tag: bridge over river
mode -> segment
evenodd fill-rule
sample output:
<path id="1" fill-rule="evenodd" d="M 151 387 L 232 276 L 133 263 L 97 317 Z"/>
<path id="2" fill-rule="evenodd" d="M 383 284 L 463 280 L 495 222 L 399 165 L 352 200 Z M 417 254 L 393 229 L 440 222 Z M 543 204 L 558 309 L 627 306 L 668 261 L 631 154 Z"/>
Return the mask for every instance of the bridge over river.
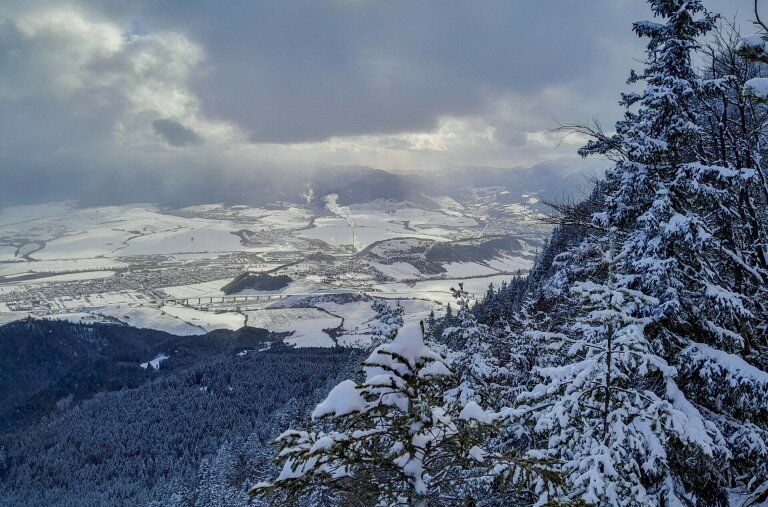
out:
<path id="1" fill-rule="evenodd" d="M 175 303 L 187 306 L 219 305 L 276 301 L 292 298 L 301 299 L 305 298 L 347 294 L 367 296 L 374 298 L 398 300 L 414 298 L 406 293 L 398 292 L 370 292 L 342 290 L 337 291 L 294 293 L 281 293 L 217 295 L 204 295 L 183 297 L 150 299 L 149 303 Z M 436 291 L 418 291 L 422 293 L 431 292 L 444 295 L 444 291 L 434 290 Z M 468 297 L 477 299 L 479 295 L 468 292 Z"/>
<path id="2" fill-rule="evenodd" d="M 205 295 L 169 298 L 155 298 L 148 301 L 151 303 L 176 303 L 188 306 L 196 306 L 218 304 L 226 304 L 273 301 L 291 298 L 299 298 L 314 297 L 345 294 L 364 294 L 360 292 L 340 291 L 334 292 L 327 292 L 285 293 L 245 294 L 221 295 Z"/>

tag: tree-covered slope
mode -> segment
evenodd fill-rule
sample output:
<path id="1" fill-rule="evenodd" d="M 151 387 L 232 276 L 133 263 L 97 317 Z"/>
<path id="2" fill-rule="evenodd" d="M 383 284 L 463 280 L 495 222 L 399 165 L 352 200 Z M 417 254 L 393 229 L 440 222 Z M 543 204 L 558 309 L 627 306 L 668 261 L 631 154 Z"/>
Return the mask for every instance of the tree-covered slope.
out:
<path id="1" fill-rule="evenodd" d="M 200 485 L 198 475 L 226 443 L 248 443 L 248 450 L 226 462 L 240 464 L 227 481 L 241 481 L 231 487 L 245 495 L 252 473 L 269 466 L 270 455 L 262 449 L 290 420 L 318 397 L 315 393 L 351 370 L 356 352 L 338 349 L 295 349 L 285 346 L 264 330 L 219 331 L 196 337 L 177 337 L 160 332 L 113 325 L 83 325 L 52 321 L 27 321 L 0 328 L 0 343 L 13 354 L 3 355 L 2 403 L 6 434 L 0 437 L 0 505 L 156 505 L 194 505 L 196 495 L 213 493 Z M 169 356 L 157 368 L 139 366 L 161 352 Z M 22 417 L 13 415 L 11 406 L 27 408 Z M 9 425 L 23 419 L 24 425 Z"/>

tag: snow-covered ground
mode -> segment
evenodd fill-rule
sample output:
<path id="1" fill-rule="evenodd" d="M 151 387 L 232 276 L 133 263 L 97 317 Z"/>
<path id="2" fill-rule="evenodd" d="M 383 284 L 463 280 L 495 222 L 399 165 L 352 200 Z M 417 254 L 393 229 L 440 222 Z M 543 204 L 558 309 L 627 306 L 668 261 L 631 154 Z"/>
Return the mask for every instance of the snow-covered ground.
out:
<path id="1" fill-rule="evenodd" d="M 384 275 L 399 281 L 411 279 L 416 279 L 421 276 L 421 272 L 411 264 L 406 262 L 396 262 L 389 264 L 385 264 L 383 263 L 371 261 L 368 263 Z"/>
<path id="2" fill-rule="evenodd" d="M 166 304 L 159 309 L 166 314 L 188 323 L 202 328 L 207 331 L 218 329 L 228 329 L 235 330 L 240 328 L 245 325 L 246 319 L 244 314 L 233 312 L 219 312 L 203 311 L 188 307 L 179 305 Z"/>
<path id="3" fill-rule="evenodd" d="M 132 205 L 86 208 L 77 208 L 71 203 L 55 203 L 47 205 L 13 207 L 0 210 L 0 237 L 12 241 L 14 246 L 3 245 L 2 260 L 17 258 L 28 248 L 28 256 L 34 260 L 91 259 L 149 255 L 166 255 L 192 253 L 213 255 L 225 252 L 258 250 L 242 244 L 236 232 L 245 229 L 253 231 L 266 230 L 291 230 L 308 226 L 311 212 L 297 208 L 276 211 L 255 209 L 252 215 L 241 212 L 227 214 L 222 211 L 222 219 L 182 216 L 165 213 L 150 205 Z M 21 248 L 20 255 L 11 257 L 16 248 Z M 44 241 L 44 246 L 40 249 L 37 241 Z"/>
<path id="4" fill-rule="evenodd" d="M 150 306 L 119 306 L 106 306 L 95 309 L 91 312 L 97 315 L 106 316 L 134 327 L 160 330 L 171 334 L 183 336 L 204 334 L 206 329 L 165 312 L 162 309 Z"/>
<path id="5" fill-rule="evenodd" d="M 292 333 L 285 341 L 289 344 L 299 347 L 332 347 L 334 343 L 329 334 L 322 330 L 338 328 L 342 322 L 341 318 L 315 308 L 281 308 L 279 309 L 268 309 L 245 312 L 247 317 L 247 324 L 252 327 L 264 328 L 276 332 L 285 332 Z"/>
<path id="6" fill-rule="evenodd" d="M 352 245 L 354 227 L 355 248 L 359 251 L 376 242 L 400 238 L 416 238 L 437 241 L 443 241 L 453 238 L 457 229 L 470 229 L 478 226 L 478 222 L 473 218 L 465 216 L 411 207 L 403 207 L 402 203 L 395 203 L 387 201 L 373 201 L 375 202 L 350 206 L 350 219 L 338 217 L 325 217 L 316 219 L 314 228 L 303 230 L 298 233 L 301 237 L 323 241 L 333 246 Z"/>
<path id="7" fill-rule="evenodd" d="M 153 359 L 147 362 L 141 363 L 140 366 L 141 368 L 146 369 L 150 367 L 155 370 L 159 369 L 162 362 L 170 358 L 164 354 L 159 354 Z"/>
<path id="8" fill-rule="evenodd" d="M 354 216 L 355 224 L 354 231 L 355 247 L 357 252 L 376 242 L 385 240 L 408 237 L 436 240 L 443 240 L 444 236 L 426 234 L 416 231 L 409 231 L 401 224 L 375 220 L 368 217 Z M 337 218 L 320 218 L 315 221 L 315 227 L 297 232 L 298 236 L 309 239 L 319 240 L 336 247 L 352 245 L 353 233 L 353 228 L 345 219 Z"/>
<path id="9" fill-rule="evenodd" d="M 455 262 L 442 265 L 446 270 L 445 274 L 446 278 L 463 278 L 477 276 L 485 276 L 497 274 L 498 270 L 488 266 L 475 262 Z"/>
<path id="10" fill-rule="evenodd" d="M 54 274 L 65 273 L 81 272 L 85 269 L 92 270 L 113 270 L 126 268 L 130 265 L 125 262 L 109 258 L 87 258 L 85 259 L 71 259 L 40 261 L 34 261 L 18 260 L 14 262 L 0 262 L 0 276 L 7 277 L 43 273 L 50 273 Z"/>
<path id="11" fill-rule="evenodd" d="M 461 281 L 464 285 L 464 289 L 477 299 L 483 296 L 491 283 L 498 287 L 502 282 L 510 279 L 509 275 L 496 275 L 494 276 L 447 280 L 430 280 L 417 282 L 413 285 L 397 282 L 376 284 L 376 290 L 375 295 L 387 298 L 417 298 L 447 304 L 453 300 L 450 289 L 457 286 Z"/>
<path id="12" fill-rule="evenodd" d="M 208 297 L 225 295 L 221 290 L 222 287 L 231 281 L 230 277 L 225 279 L 219 279 L 211 281 L 177 286 L 163 287 L 161 290 L 173 298 Z"/>
<path id="13" fill-rule="evenodd" d="M 110 277 L 114 275 L 115 271 L 105 270 L 96 270 L 92 271 L 82 271 L 69 273 L 55 274 L 48 276 L 39 276 L 29 279 L 20 280 L 16 283 L 7 283 L 3 284 L 6 290 L 15 290 L 24 285 L 39 283 L 45 283 L 71 281 L 90 280 Z M 11 277 L 9 282 L 14 282 L 13 277 Z M 16 278 L 20 278 L 17 274 Z"/>
<path id="14" fill-rule="evenodd" d="M 314 303 L 315 306 L 335 315 L 341 316 L 344 320 L 343 326 L 346 333 L 363 333 L 368 331 L 368 327 L 376 315 L 372 308 L 372 303 L 368 301 L 357 301 L 342 304 L 334 302 L 324 302 Z"/>

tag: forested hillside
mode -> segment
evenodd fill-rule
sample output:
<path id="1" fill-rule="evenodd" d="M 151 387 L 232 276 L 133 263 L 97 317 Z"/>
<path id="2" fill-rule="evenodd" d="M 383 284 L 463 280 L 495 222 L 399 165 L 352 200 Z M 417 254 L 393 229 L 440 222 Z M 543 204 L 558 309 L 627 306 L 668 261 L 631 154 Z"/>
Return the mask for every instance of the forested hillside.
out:
<path id="1" fill-rule="evenodd" d="M 0 390 L 4 434 L 0 436 L 0 506 L 35 505 L 77 506 L 88 505 L 232 505 L 237 498 L 244 503 L 252 474 L 270 473 L 270 442 L 284 426 L 301 419 L 305 411 L 333 383 L 350 374 L 359 356 L 354 351 L 339 349 L 294 349 L 281 344 L 279 337 L 263 330 L 217 331 L 200 336 L 180 337 L 157 331 L 102 324 L 82 325 L 56 321 L 29 320 L 0 327 L 2 371 Z M 164 361 L 151 360 L 168 355 Z"/>
<path id="2" fill-rule="evenodd" d="M 528 278 L 512 280 L 474 307 L 461 285 L 455 289 L 456 303 L 444 320 L 430 319 L 425 332 L 409 323 L 374 349 L 363 364 L 364 378 L 339 383 L 312 412 L 313 425 L 286 431 L 278 440 L 281 471 L 269 481 L 256 484 L 250 493 L 278 504 L 351 505 L 616 505 L 639 506 L 766 505 L 768 498 L 768 181 L 762 162 L 765 152 L 768 44 L 761 36 L 744 39 L 696 0 L 648 0 L 653 20 L 634 23 L 634 33 L 648 42 L 642 69 L 629 75 L 630 91 L 620 95 L 626 114 L 609 132 L 598 124 L 565 126 L 561 131 L 590 137 L 580 155 L 606 157 L 613 165 L 584 203 L 556 205 L 553 219 L 560 224 Z"/>

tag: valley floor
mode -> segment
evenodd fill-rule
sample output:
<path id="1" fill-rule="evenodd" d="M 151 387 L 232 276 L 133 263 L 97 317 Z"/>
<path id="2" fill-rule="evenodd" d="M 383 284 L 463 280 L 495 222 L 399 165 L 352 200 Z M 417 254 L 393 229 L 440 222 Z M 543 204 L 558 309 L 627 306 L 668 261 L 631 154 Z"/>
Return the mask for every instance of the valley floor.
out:
<path id="1" fill-rule="evenodd" d="M 145 204 L 78 209 L 72 202 L 7 208 L 0 211 L 0 324 L 30 316 L 82 322 L 111 322 L 164 331 L 178 335 L 199 335 L 214 329 L 237 329 L 245 325 L 290 333 L 286 343 L 301 347 L 363 344 L 369 339 L 373 297 L 401 301 L 408 319 L 424 319 L 433 311 L 439 316 L 451 300 L 450 289 L 462 281 L 469 292 L 479 298 L 491 283 L 496 285 L 529 268 L 549 229 L 539 221 L 535 204 L 497 205 L 483 193 L 483 198 L 460 203 L 450 198 L 436 198 L 434 210 L 407 203 L 381 200 L 342 209 L 279 204 L 260 208 L 241 206 L 207 205 L 167 211 Z M 241 273 L 274 273 L 290 277 L 290 283 L 277 290 L 244 289 L 234 294 L 225 294 L 223 287 Z"/>

